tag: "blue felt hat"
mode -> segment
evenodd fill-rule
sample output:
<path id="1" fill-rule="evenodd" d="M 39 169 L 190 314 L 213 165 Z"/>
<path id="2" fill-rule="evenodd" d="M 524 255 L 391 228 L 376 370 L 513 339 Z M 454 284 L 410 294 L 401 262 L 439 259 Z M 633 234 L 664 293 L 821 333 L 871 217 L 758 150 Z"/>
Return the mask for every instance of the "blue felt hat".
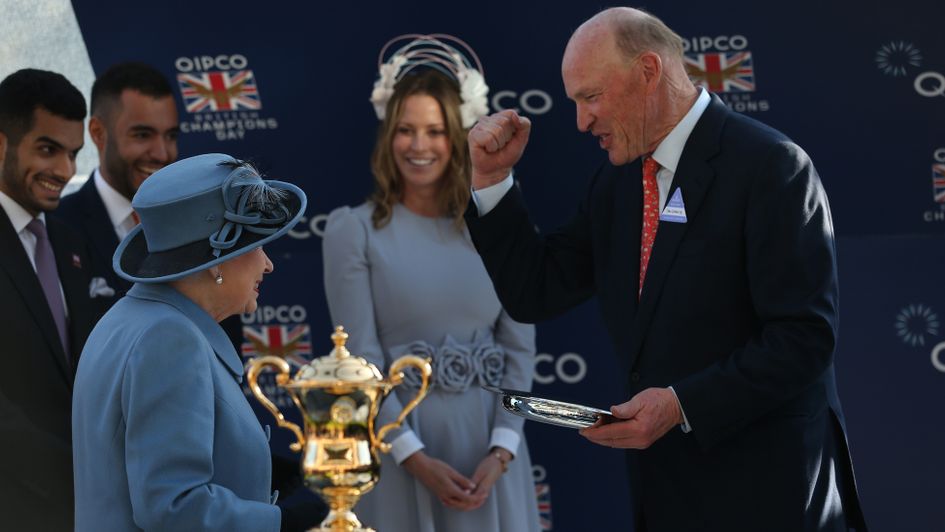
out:
<path id="1" fill-rule="evenodd" d="M 292 184 L 271 180 L 263 180 L 253 166 L 225 154 L 204 154 L 181 160 L 160 169 L 143 182 L 132 201 L 132 206 L 142 222 L 122 240 L 113 257 L 113 268 L 119 276 L 130 281 L 144 283 L 160 283 L 178 279 L 226 261 L 272 241 L 288 232 L 303 215 L 307 201 L 304 192 Z"/>

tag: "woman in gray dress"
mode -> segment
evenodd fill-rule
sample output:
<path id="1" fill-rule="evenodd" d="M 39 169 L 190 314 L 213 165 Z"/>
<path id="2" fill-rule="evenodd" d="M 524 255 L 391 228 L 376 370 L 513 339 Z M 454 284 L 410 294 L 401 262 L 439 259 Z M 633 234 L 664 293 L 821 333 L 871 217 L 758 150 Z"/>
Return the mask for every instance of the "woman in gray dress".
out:
<path id="1" fill-rule="evenodd" d="M 355 508 L 363 523 L 389 532 L 444 531 L 532 531 L 540 529 L 531 465 L 522 430 L 522 420 L 505 412 L 494 394 L 480 389 L 483 384 L 529 391 L 534 369 L 534 327 L 515 322 L 504 312 L 463 224 L 462 214 L 469 200 L 469 165 L 465 131 L 487 111 L 486 88 L 479 70 L 454 46 L 466 46 L 446 36 L 413 36 L 384 63 L 372 98 L 381 123 L 371 163 L 377 187 L 368 202 L 353 208 L 341 207 L 330 214 L 323 242 L 326 292 L 332 319 L 350 332 L 349 349 L 385 370 L 392 360 L 408 352 L 432 358 L 434 373 L 430 394 L 410 416 L 404 428 L 391 433 L 392 454 L 382 457 L 381 481 Z M 415 393 L 416 380 L 407 375 L 408 386 L 401 386 L 383 403 L 378 424 L 389 422 Z"/>

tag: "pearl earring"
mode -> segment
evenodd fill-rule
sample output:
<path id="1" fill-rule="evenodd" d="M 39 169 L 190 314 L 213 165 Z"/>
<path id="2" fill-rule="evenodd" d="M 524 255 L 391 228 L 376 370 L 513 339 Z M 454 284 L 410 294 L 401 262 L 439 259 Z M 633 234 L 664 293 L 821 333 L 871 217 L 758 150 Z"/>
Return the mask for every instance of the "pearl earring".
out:
<path id="1" fill-rule="evenodd" d="M 223 279 L 222 272 L 218 272 L 218 273 L 215 279 L 215 283 L 218 285 L 222 285 L 223 283 Z"/>

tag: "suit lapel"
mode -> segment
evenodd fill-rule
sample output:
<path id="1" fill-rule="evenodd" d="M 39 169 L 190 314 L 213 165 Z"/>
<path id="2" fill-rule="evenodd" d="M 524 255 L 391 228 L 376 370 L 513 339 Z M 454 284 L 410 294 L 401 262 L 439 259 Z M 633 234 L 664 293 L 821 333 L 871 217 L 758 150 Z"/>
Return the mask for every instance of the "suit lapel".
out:
<path id="1" fill-rule="evenodd" d="M 708 161 L 718 153 L 721 128 L 728 111 L 724 104 L 714 95 L 713 100 L 700 118 L 686 142 L 670 188 L 669 199 L 680 189 L 685 208 L 687 221 L 683 223 L 661 221 L 658 228 L 637 312 L 630 332 L 632 364 L 638 354 L 663 291 L 665 282 L 674 260 L 680 243 L 684 237 L 690 224 L 696 223 L 699 210 L 710 186 L 715 177 L 715 171 Z"/>
<path id="2" fill-rule="evenodd" d="M 38 278 L 18 236 L 14 230 L 6 211 L 0 208 L 0 250 L 0 266 L 12 279 L 15 288 L 39 327 L 49 348 L 48 353 L 56 359 L 56 363 L 71 386 L 73 372 L 68 366 L 67 359 L 62 347 L 54 320 Z"/>
<path id="3" fill-rule="evenodd" d="M 85 272 L 81 250 L 76 248 L 70 239 L 66 239 L 60 223 L 47 217 L 50 240 L 56 259 L 57 269 L 69 312 L 69 325 L 72 366 L 76 367 L 82 346 L 91 327 L 88 322 L 89 316 L 95 315 L 90 302 L 89 287 L 89 279 Z"/>
<path id="4" fill-rule="evenodd" d="M 630 311 L 625 315 L 633 316 L 637 311 L 637 297 L 639 273 L 639 256 L 642 215 L 642 170 L 639 159 L 627 166 L 615 169 L 623 174 L 616 177 L 614 187 L 614 217 L 615 217 L 612 254 L 614 261 L 610 270 L 614 276 L 608 286 L 613 287 L 613 295 L 616 299 L 616 307 Z M 628 331 L 624 326 L 623 331 Z"/>
<path id="5" fill-rule="evenodd" d="M 86 227 L 85 233 L 88 237 L 95 252 L 100 256 L 106 259 L 106 266 L 111 266 L 111 258 L 119 244 L 118 239 L 104 203 L 95 187 L 94 180 L 90 178 L 77 193 L 82 195 L 81 205 Z"/>

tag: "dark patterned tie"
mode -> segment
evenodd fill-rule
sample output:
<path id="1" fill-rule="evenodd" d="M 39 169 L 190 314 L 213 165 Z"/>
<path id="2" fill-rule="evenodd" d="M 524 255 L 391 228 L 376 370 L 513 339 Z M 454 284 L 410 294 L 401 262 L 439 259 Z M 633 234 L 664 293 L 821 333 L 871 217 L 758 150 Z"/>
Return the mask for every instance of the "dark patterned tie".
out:
<path id="1" fill-rule="evenodd" d="M 643 189 L 644 197 L 641 236 L 640 267 L 638 299 L 641 294 L 649 260 L 657 232 L 659 220 L 659 191 L 656 176 L 660 165 L 651 157 L 646 157 L 643 166 Z"/>
<path id="2" fill-rule="evenodd" d="M 26 227 L 37 239 L 35 255 L 35 261 L 36 271 L 50 310 L 53 316 L 67 360 L 70 360 L 69 340 L 67 331 L 65 309 L 60 287 L 60 283 L 55 261 L 55 257 L 50 243 L 44 223 L 35 217 Z"/>

